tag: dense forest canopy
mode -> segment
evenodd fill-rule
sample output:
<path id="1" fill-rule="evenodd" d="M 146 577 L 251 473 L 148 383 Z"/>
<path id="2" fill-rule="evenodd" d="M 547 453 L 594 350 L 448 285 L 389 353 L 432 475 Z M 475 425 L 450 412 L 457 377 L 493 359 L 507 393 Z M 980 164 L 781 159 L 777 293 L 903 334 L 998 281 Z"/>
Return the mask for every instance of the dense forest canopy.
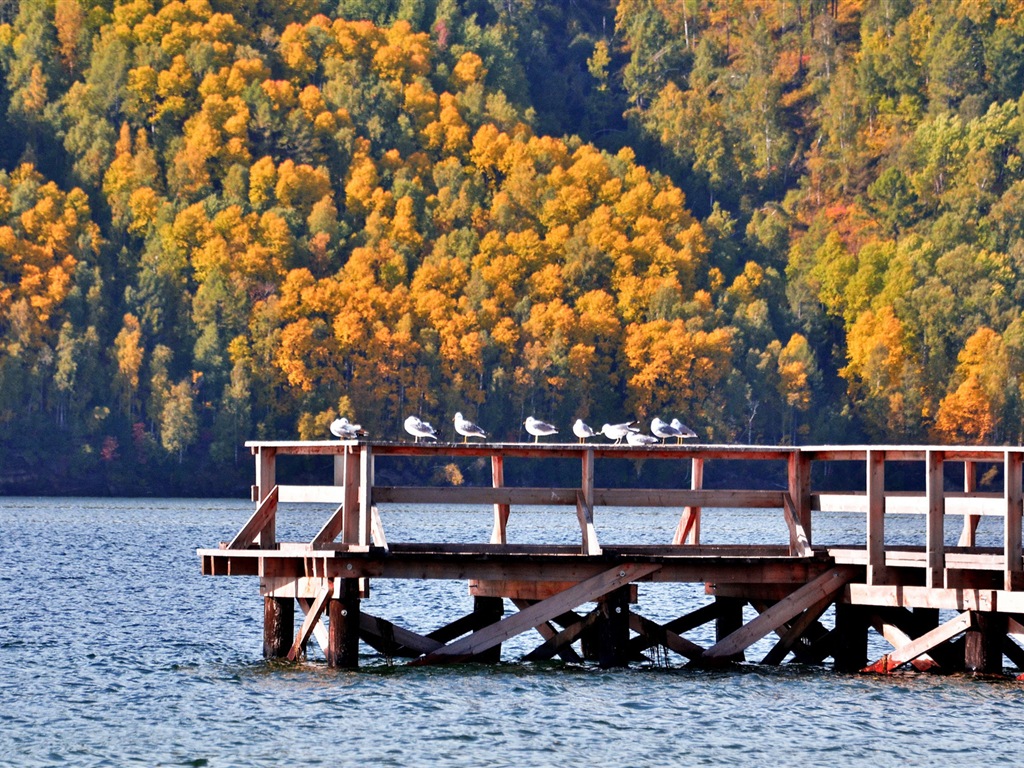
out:
<path id="1" fill-rule="evenodd" d="M 532 414 L 567 428 L 577 416 L 594 423 L 679 416 L 705 441 L 766 443 L 925 442 L 1018 443 L 1024 405 L 1024 1 L 770 0 L 330 0 L 0 0 L 0 488 L 23 492 L 131 492 L 144 479 L 155 492 L 232 492 L 249 478 L 246 438 L 325 438 L 332 419 L 348 415 L 380 439 L 401 439 L 404 416 L 418 413 L 451 438 L 451 416 L 460 409 L 499 439 L 523 439 L 522 420 Z"/>

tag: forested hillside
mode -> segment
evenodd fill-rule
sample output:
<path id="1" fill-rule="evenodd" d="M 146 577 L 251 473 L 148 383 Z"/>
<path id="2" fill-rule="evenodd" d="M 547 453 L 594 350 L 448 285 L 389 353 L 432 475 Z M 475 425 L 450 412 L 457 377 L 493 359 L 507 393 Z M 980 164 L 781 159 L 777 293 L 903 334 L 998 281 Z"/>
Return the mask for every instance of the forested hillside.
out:
<path id="1" fill-rule="evenodd" d="M 459 409 L 499 439 L 524 439 L 522 420 L 532 414 L 567 428 L 578 415 L 593 423 L 680 416 L 706 441 L 771 443 L 952 441 L 1018 443 L 1024 407 L 1024 4 L 1018 0 L 713 1 L 707 0 L 257 0 L 0 0 L 0 489 L 10 492 L 235 492 L 251 478 L 246 438 L 327 438 L 330 420 L 346 414 L 379 439 L 404 439 L 402 420 L 416 412 L 452 438 L 451 417 Z"/>

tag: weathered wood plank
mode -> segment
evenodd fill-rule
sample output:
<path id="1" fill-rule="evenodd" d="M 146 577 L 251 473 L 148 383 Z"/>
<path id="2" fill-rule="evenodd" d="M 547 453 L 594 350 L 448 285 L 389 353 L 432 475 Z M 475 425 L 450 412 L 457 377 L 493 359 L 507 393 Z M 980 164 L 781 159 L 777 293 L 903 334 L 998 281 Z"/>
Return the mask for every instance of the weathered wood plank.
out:
<path id="1" fill-rule="evenodd" d="M 545 488 L 466 486 L 453 487 L 377 486 L 372 491 L 373 503 L 434 504 L 462 504 L 485 505 L 495 504 L 575 506 L 578 488 Z M 729 508 L 780 508 L 784 505 L 782 491 L 734 490 L 707 489 L 703 490 L 671 489 L 593 489 L 593 507 L 676 507 L 683 506 Z"/>
<path id="2" fill-rule="evenodd" d="M 741 652 L 749 646 L 808 608 L 827 597 L 830 597 L 843 588 L 856 572 L 851 566 L 839 566 L 831 569 L 794 592 L 739 629 L 725 637 L 705 652 L 704 659 L 726 658 Z"/>
<path id="3" fill-rule="evenodd" d="M 911 662 L 941 644 L 970 629 L 973 625 L 972 612 L 966 611 L 947 622 L 915 639 L 902 644 L 893 651 L 867 667 L 862 671 L 888 674 L 906 663 Z"/>
<path id="4" fill-rule="evenodd" d="M 644 577 L 659 569 L 661 565 L 641 564 L 624 564 L 599 574 L 547 600 L 535 604 L 489 627 L 428 654 L 419 661 L 426 664 L 455 660 L 476 654 L 547 621 L 552 618 L 583 603 L 593 600 L 617 588 Z"/>

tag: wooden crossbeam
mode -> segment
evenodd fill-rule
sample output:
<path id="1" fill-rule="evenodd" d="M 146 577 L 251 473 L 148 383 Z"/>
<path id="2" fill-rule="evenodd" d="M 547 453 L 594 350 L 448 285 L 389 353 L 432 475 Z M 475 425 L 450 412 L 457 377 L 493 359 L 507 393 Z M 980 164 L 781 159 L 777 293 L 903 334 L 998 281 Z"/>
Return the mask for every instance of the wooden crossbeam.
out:
<path id="1" fill-rule="evenodd" d="M 631 611 L 629 616 L 630 628 L 650 641 L 648 647 L 652 645 L 662 645 L 690 660 L 699 659 L 705 652 L 704 648 L 662 625 Z"/>
<path id="2" fill-rule="evenodd" d="M 361 639 L 388 656 L 400 656 L 414 658 L 442 647 L 443 643 L 435 639 L 421 635 L 396 625 L 389 621 L 360 611 L 359 631 Z"/>
<path id="3" fill-rule="evenodd" d="M 675 619 L 661 626 L 667 631 L 678 635 L 714 620 L 719 616 L 720 606 L 717 601 L 708 604 L 696 610 Z M 660 642 L 642 634 L 630 640 L 630 651 L 631 655 L 637 655 Z"/>
<path id="4" fill-rule="evenodd" d="M 971 611 L 965 611 L 949 621 L 911 641 L 902 645 L 867 667 L 862 671 L 888 674 L 904 664 L 911 661 L 939 645 L 972 628 L 974 621 Z"/>
<path id="5" fill-rule="evenodd" d="M 585 631 L 595 624 L 600 618 L 600 611 L 595 609 L 581 620 L 573 623 L 564 629 L 552 635 L 541 645 L 524 657 L 522 661 L 540 661 L 547 660 L 558 654 L 572 643 Z"/>
<path id="6" fill-rule="evenodd" d="M 312 540 L 311 543 L 312 548 L 322 548 L 332 543 L 343 530 L 345 506 L 341 504 L 326 522 Z"/>
<path id="7" fill-rule="evenodd" d="M 227 549 L 245 549 L 252 545 L 260 534 L 268 525 L 274 523 L 279 495 L 278 487 L 275 485 L 243 527 L 228 545 Z"/>
<path id="8" fill-rule="evenodd" d="M 331 593 L 330 585 L 326 585 L 321 588 L 312 604 L 307 612 L 299 632 L 296 636 L 287 656 L 289 661 L 294 661 L 299 657 L 319 622 Z"/>
<path id="9" fill-rule="evenodd" d="M 761 663 L 769 665 L 780 665 L 793 647 L 818 620 L 825 611 L 833 603 L 833 597 L 829 596 L 822 599 L 807 609 L 793 621 L 789 624 L 788 628 L 781 634 L 780 639 L 764 658 Z"/>
<path id="10" fill-rule="evenodd" d="M 888 643 L 895 648 L 907 646 L 914 640 L 905 630 L 890 621 L 885 621 L 877 615 L 873 615 L 870 623 Z M 939 663 L 926 652 L 910 660 L 911 664 L 919 671 L 927 671 L 939 667 Z"/>
<path id="11" fill-rule="evenodd" d="M 329 639 L 327 630 L 322 620 L 315 623 L 313 629 L 313 635 L 322 651 L 326 654 L 328 649 Z M 298 598 L 297 602 L 305 614 L 308 614 L 312 608 L 313 602 L 310 598 Z"/>
<path id="12" fill-rule="evenodd" d="M 413 662 L 417 664 L 443 663 L 461 660 L 473 656 L 525 631 L 532 629 L 553 618 L 584 603 L 592 601 L 618 588 L 649 575 L 662 567 L 658 564 L 622 564 L 588 579 L 552 597 L 537 603 L 478 632 L 449 644 Z"/>
<path id="13" fill-rule="evenodd" d="M 750 622 L 725 637 L 706 651 L 701 660 L 724 659 L 744 651 L 749 646 L 818 602 L 834 595 L 852 578 L 856 570 L 848 566 L 839 566 L 831 569 L 778 602 Z"/>
<path id="14" fill-rule="evenodd" d="M 572 611 L 567 611 L 551 619 L 564 628 L 569 628 L 582 621 L 584 618 Z M 561 644 L 555 652 L 566 662 L 579 662 L 584 659 L 568 644 Z M 559 632 L 548 622 L 544 622 L 535 627 L 535 628 L 545 641 L 551 641 Z M 513 603 L 520 611 L 537 602 L 536 600 L 512 599 Z"/>

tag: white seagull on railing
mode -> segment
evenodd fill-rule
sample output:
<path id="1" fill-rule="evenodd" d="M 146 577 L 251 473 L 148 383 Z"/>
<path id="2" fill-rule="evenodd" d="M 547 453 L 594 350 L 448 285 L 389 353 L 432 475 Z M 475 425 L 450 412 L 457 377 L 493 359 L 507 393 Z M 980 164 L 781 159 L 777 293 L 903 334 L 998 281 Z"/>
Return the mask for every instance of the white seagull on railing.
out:
<path id="1" fill-rule="evenodd" d="M 677 442 L 682 443 L 684 438 L 696 438 L 697 434 L 691 429 L 680 421 L 678 418 L 674 418 L 671 423 L 671 427 L 678 430 L 680 434 L 678 436 Z"/>
<path id="2" fill-rule="evenodd" d="M 414 436 L 416 443 L 421 438 L 436 440 L 436 432 L 432 426 L 427 422 L 423 421 L 415 415 L 409 415 L 403 424 L 406 431 Z"/>
<path id="3" fill-rule="evenodd" d="M 590 437 L 594 436 L 599 433 L 596 432 L 579 417 L 573 425 L 573 433 L 579 438 L 579 442 L 583 443 Z"/>
<path id="4" fill-rule="evenodd" d="M 651 424 L 651 431 L 655 437 L 662 438 L 662 442 L 669 437 L 682 438 L 682 432 L 678 429 L 658 417 L 653 417 Z"/>
<path id="5" fill-rule="evenodd" d="M 337 437 L 344 440 L 356 440 L 359 436 L 367 434 L 359 424 L 352 424 L 346 417 L 342 417 L 333 421 L 330 426 L 330 432 Z"/>
<path id="6" fill-rule="evenodd" d="M 646 446 L 659 443 L 658 438 L 637 432 L 627 432 L 626 437 L 627 443 L 631 446 L 637 447 L 642 446 Z"/>
<path id="7" fill-rule="evenodd" d="M 539 437 L 557 434 L 557 428 L 552 424 L 536 419 L 532 415 L 527 417 L 524 423 L 525 428 L 528 433 L 534 436 L 535 442 L 539 442 Z"/>
<path id="8" fill-rule="evenodd" d="M 468 442 L 468 437 L 472 436 L 475 437 L 486 438 L 486 432 L 481 428 L 475 424 L 464 418 L 461 412 L 457 412 L 454 417 L 454 424 L 456 432 L 464 436 L 464 443 Z"/>
<path id="9" fill-rule="evenodd" d="M 635 422 L 632 421 L 613 425 L 607 423 L 602 426 L 601 433 L 606 437 L 615 441 L 616 444 L 621 443 L 622 439 L 628 434 L 633 433 L 638 433 L 639 429 L 633 426 Z"/>

